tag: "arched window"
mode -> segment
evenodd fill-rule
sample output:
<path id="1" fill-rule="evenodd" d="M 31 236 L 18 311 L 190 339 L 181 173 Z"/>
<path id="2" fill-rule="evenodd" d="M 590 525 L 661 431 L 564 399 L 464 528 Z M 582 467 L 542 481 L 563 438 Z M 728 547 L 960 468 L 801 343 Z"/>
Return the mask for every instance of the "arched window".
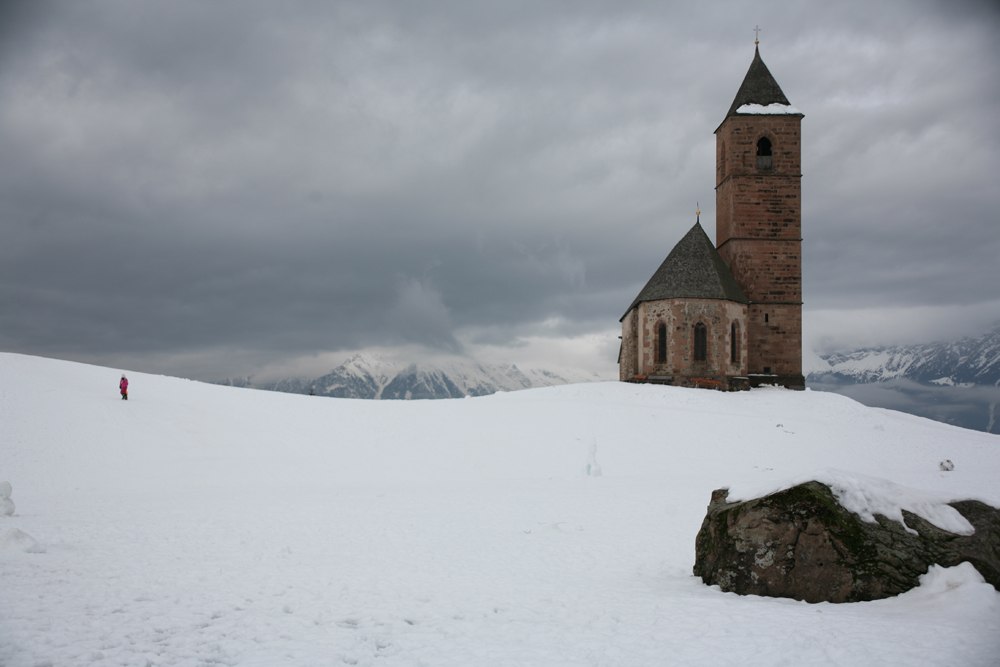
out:
<path id="1" fill-rule="evenodd" d="M 772 166 L 772 145 L 770 141 L 767 137 L 762 137 L 757 144 L 757 169 L 770 169 Z"/>
<path id="2" fill-rule="evenodd" d="M 736 365 L 738 362 L 740 356 L 739 341 L 739 337 L 740 329 L 735 321 L 731 326 L 731 364 Z"/>
<path id="3" fill-rule="evenodd" d="M 707 357 L 707 331 L 706 326 L 700 322 L 694 326 L 694 361 L 706 361 Z"/>
<path id="4" fill-rule="evenodd" d="M 658 345 L 657 350 L 657 363 L 665 363 L 667 355 L 667 333 L 666 324 L 660 323 L 657 329 L 657 341 Z"/>

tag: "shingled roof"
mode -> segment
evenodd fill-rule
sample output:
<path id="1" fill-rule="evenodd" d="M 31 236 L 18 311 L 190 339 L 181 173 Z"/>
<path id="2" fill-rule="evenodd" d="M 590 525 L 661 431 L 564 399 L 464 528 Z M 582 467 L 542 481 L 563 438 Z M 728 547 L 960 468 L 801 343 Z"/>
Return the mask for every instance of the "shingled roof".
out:
<path id="1" fill-rule="evenodd" d="M 760 57 L 759 48 L 755 47 L 755 54 L 752 62 L 732 105 L 728 111 L 727 116 L 737 115 L 737 109 L 746 104 L 757 104 L 765 107 L 771 104 L 779 104 L 791 106 L 781 89 Z"/>
<path id="2" fill-rule="evenodd" d="M 711 299 L 728 300 L 746 304 L 750 303 L 740 288 L 732 274 L 700 224 L 696 223 L 691 229 L 676 245 L 623 315 L 620 321 L 640 302 L 679 298 Z"/>

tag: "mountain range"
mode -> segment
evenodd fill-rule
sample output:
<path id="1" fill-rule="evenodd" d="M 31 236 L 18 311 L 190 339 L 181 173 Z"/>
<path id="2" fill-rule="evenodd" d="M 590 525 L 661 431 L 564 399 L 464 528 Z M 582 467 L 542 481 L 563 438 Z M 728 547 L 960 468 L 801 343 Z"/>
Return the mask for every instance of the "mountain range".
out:
<path id="1" fill-rule="evenodd" d="M 596 373 L 576 372 L 556 372 L 540 369 L 521 369 L 512 364 L 489 364 L 470 359 L 439 361 L 432 364 L 399 364 L 372 353 L 358 353 L 327 374 L 314 379 L 292 378 L 258 383 L 251 377 L 229 379 L 215 383 L 225 385 L 299 394 L 310 394 L 332 397 L 389 400 L 461 398 L 467 396 L 482 396 L 498 392 L 602 380 Z"/>
<path id="2" fill-rule="evenodd" d="M 946 386 L 963 385 L 985 385 L 1000 386 L 1000 326 L 976 338 L 964 338 L 957 341 L 922 344 L 884 348 L 871 348 L 822 356 L 829 366 L 828 370 L 812 371 L 810 377 L 826 374 L 831 374 L 865 383 L 886 381 L 905 377 L 916 382 Z"/>
<path id="3" fill-rule="evenodd" d="M 994 432 L 998 431 L 996 407 L 1000 400 L 1000 325 L 982 335 L 953 341 L 863 349 L 820 356 L 821 362 L 807 374 L 807 385 L 814 389 L 841 393 L 870 406 L 891 408 L 973 429 Z"/>
<path id="4" fill-rule="evenodd" d="M 990 432 L 1000 431 L 996 409 L 1000 399 L 1000 325 L 980 336 L 953 341 L 861 349 L 824 355 L 816 358 L 807 373 L 807 387 L 846 395 L 868 406 L 889 408 L 972 429 Z M 436 399 L 489 395 L 498 392 L 603 380 L 596 373 L 522 369 L 512 364 L 491 364 L 465 358 L 425 363 L 400 364 L 372 353 L 358 353 L 327 374 L 316 378 L 289 378 L 264 382 L 247 377 L 222 380 L 218 384 L 298 394 L 381 400 Z"/>

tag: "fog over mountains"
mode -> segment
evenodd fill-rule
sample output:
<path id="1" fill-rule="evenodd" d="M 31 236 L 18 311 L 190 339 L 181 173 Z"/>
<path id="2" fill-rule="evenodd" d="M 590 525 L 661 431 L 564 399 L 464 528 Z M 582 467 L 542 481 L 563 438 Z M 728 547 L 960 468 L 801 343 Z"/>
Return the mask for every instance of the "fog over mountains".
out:
<path id="1" fill-rule="evenodd" d="M 1000 401 L 1000 326 L 978 337 L 952 341 L 880 348 L 868 348 L 814 357 L 812 368 L 806 369 L 808 387 L 846 395 L 868 406 L 889 408 L 972 429 L 1000 433 L 997 406 Z M 401 364 L 371 353 L 358 353 L 327 374 L 316 378 L 290 378 L 264 382 L 250 377 L 227 379 L 218 384 L 298 394 L 381 400 L 439 399 L 489 395 L 497 392 L 602 380 L 596 373 L 521 368 L 512 364 L 491 364 L 464 358 L 424 363 Z"/>
<path id="2" fill-rule="evenodd" d="M 826 365 L 811 369 L 807 376 L 807 383 L 811 388 L 845 394 L 869 406 L 890 408 L 977 430 L 996 432 L 1000 429 L 997 419 L 997 405 L 1000 401 L 1000 325 L 978 337 L 954 341 L 881 348 L 869 348 L 821 356 Z"/>
<path id="3" fill-rule="evenodd" d="M 358 353 L 326 375 L 313 379 L 293 378 L 267 382 L 255 382 L 252 377 L 229 379 L 217 383 L 226 385 L 300 394 L 311 394 L 333 397 L 383 400 L 436 399 L 489 395 L 497 392 L 602 380 L 597 374 L 584 372 L 556 372 L 539 369 L 521 369 L 511 364 L 489 364 L 470 359 L 466 360 L 437 361 L 432 364 L 399 364 L 375 354 Z"/>

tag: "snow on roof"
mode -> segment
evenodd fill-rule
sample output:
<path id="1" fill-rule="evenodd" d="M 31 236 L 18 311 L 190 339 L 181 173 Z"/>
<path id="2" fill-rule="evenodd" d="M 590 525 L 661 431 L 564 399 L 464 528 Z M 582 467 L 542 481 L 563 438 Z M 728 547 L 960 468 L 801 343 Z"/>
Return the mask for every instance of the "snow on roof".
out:
<path id="1" fill-rule="evenodd" d="M 766 106 L 758 104 L 744 104 L 736 109 L 736 114 L 778 115 L 795 115 L 803 113 L 795 107 L 790 105 L 776 103 L 772 103 Z"/>
<path id="2" fill-rule="evenodd" d="M 754 58 L 728 112 L 727 117 L 740 113 L 739 108 L 749 105 L 769 106 L 775 104 L 790 106 L 790 103 L 762 60 L 759 53 L 759 49 L 755 49 Z"/>

